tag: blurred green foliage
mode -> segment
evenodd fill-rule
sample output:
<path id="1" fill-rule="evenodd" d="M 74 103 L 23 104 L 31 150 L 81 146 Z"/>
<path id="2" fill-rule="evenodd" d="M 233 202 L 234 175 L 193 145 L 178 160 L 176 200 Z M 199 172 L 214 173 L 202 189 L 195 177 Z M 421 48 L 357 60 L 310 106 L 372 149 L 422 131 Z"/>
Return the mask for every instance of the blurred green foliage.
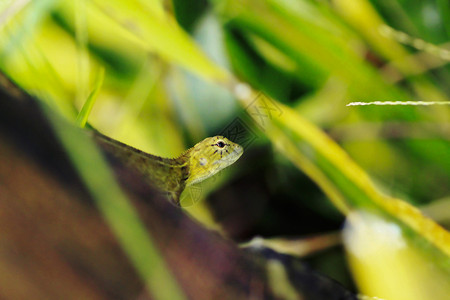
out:
<path id="1" fill-rule="evenodd" d="M 297 113 L 329 134 L 373 180 L 380 191 L 387 195 L 400 198 L 422 207 L 443 226 L 450 226 L 450 210 L 434 214 L 431 208 L 436 202 L 448 206 L 450 190 L 450 111 L 448 106 L 374 106 L 346 107 L 347 103 L 355 101 L 448 101 L 450 72 L 447 40 L 450 36 L 450 7 L 447 1 L 438 0 L 416 1 L 385 0 L 381 1 L 355 0 L 314 1 L 258 0 L 230 1 L 225 0 L 159 1 L 70 1 L 2 2 L 0 19 L 1 31 L 0 68 L 21 86 L 47 103 L 56 111 L 73 122 L 93 88 L 100 68 L 105 68 L 105 78 L 89 120 L 94 127 L 119 140 L 156 155 L 173 157 L 206 136 L 227 132 L 237 117 L 245 126 L 239 142 L 249 142 L 241 159 L 234 167 L 201 186 L 202 197 L 209 199 L 187 209 L 210 226 L 217 222 L 229 236 L 239 241 L 257 235 L 309 235 L 339 229 L 345 219 L 317 187 L 317 178 L 306 176 L 290 163 L 286 154 L 275 149 L 276 133 L 268 134 L 266 128 L 256 125 L 249 116 L 251 106 L 239 105 L 230 86 L 234 76 L 285 105 L 286 109 L 279 107 L 279 125 L 300 149 L 299 128 L 291 127 L 286 115 Z M 328 253 L 310 259 L 313 264 L 324 269 L 333 269 L 332 276 L 350 285 L 342 260 Z M 419 47 L 403 44 L 404 39 L 386 29 L 385 24 L 411 36 Z M 215 221 L 205 213 L 205 203 L 209 203 Z M 426 42 L 440 47 L 438 52 Z"/>

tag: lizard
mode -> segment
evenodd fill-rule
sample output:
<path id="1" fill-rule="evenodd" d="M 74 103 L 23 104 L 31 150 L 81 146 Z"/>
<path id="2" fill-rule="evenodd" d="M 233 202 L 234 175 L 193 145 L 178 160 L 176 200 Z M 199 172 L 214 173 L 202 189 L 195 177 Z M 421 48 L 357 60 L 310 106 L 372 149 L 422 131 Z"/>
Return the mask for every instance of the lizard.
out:
<path id="1" fill-rule="evenodd" d="M 243 153 L 243 149 L 240 145 L 229 140 L 225 137 L 221 136 L 208 137 L 187 150 L 179 156 L 175 158 L 166 158 L 150 154 L 137 149 L 106 136 L 97 131 L 94 131 L 95 140 L 108 152 L 123 162 L 130 167 L 135 169 L 145 178 L 146 182 L 161 191 L 166 192 L 170 201 L 180 207 L 180 196 L 182 192 L 186 187 L 200 182 L 212 176 L 237 161 Z"/>

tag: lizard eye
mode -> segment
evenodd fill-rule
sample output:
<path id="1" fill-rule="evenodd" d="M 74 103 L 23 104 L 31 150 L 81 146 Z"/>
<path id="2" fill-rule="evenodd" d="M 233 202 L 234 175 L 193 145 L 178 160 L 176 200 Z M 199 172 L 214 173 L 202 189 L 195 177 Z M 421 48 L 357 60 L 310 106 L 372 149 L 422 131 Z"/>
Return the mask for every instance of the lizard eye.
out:
<path id="1" fill-rule="evenodd" d="M 223 141 L 219 141 L 216 145 L 221 148 L 222 148 L 226 145 L 225 144 Z"/>

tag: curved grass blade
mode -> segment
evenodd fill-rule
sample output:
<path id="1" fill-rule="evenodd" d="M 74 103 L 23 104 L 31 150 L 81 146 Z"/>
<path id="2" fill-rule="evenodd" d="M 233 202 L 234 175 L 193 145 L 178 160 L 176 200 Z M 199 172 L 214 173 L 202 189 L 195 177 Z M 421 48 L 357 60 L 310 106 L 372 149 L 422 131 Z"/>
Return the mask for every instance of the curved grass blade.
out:
<path id="1" fill-rule="evenodd" d="M 450 233 L 430 219 L 423 216 L 419 210 L 404 201 L 386 196 L 379 192 L 367 174 L 332 140 L 322 131 L 313 124 L 301 117 L 298 113 L 261 93 L 257 93 L 246 86 L 236 86 L 237 96 L 245 107 L 250 115 L 277 148 L 301 170 L 311 178 L 320 186 L 337 208 L 345 214 L 355 210 L 366 210 L 380 215 L 394 222 L 400 226 L 404 234 L 412 243 L 417 248 L 430 255 L 430 259 L 450 274 Z"/>
<path id="2" fill-rule="evenodd" d="M 103 67 L 99 71 L 98 76 L 95 82 L 95 86 L 93 90 L 88 97 L 86 101 L 78 115 L 76 121 L 76 123 L 79 127 L 84 128 L 94 104 L 104 80 L 104 75 L 105 71 Z"/>
<path id="3" fill-rule="evenodd" d="M 436 265 L 431 263 L 425 256 L 420 253 L 419 249 L 411 246 L 402 234 L 401 228 L 395 223 L 379 216 L 362 211 L 358 211 L 350 214 L 347 219 L 343 234 L 348 260 L 356 281 L 361 291 L 367 296 L 385 299 L 412 300 L 430 299 L 439 300 L 447 300 L 450 293 L 450 283 L 447 273 Z"/>

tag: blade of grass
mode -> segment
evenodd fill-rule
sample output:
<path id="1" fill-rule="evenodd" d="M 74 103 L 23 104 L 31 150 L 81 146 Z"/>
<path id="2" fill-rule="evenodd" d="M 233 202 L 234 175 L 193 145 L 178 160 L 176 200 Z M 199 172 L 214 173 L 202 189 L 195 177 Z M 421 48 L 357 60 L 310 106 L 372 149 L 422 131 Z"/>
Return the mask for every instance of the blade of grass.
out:
<path id="1" fill-rule="evenodd" d="M 9 3 L 6 1 L 0 3 L 0 28 L 4 27 L 8 21 L 22 10 L 30 1 L 31 0 L 20 0 Z"/>
<path id="2" fill-rule="evenodd" d="M 356 281 L 361 292 L 368 296 L 376 297 L 383 299 L 414 300 L 430 299 L 437 300 L 447 300 L 450 293 L 450 284 L 447 274 L 430 262 L 415 247 L 408 247 L 409 243 L 402 235 L 399 226 L 379 216 L 365 212 L 357 211 L 348 216 L 343 233 L 343 239 L 346 247 L 348 260 Z"/>
<path id="3" fill-rule="evenodd" d="M 98 149 L 94 144 L 83 132 L 60 119 L 48 107 L 43 107 L 65 149 L 85 184 L 91 193 L 99 208 L 136 270 L 148 287 L 155 299 L 186 299 L 165 263 L 140 219 L 135 209 L 129 202 L 127 198 L 115 181 L 107 164 L 104 160 Z"/>
<path id="4" fill-rule="evenodd" d="M 406 202 L 383 195 L 376 188 L 367 174 L 332 140 L 322 131 L 290 108 L 262 94 L 257 93 L 244 86 L 236 86 L 235 91 L 239 91 L 236 95 L 257 124 L 264 129 L 267 136 L 278 149 L 300 169 L 316 182 L 324 191 L 337 208 L 346 214 L 356 209 L 368 210 L 382 215 L 399 224 L 407 237 L 412 241 L 414 245 L 428 254 L 434 263 L 450 274 L 450 233 L 421 214 L 419 210 Z M 280 110 L 278 114 L 271 112 L 276 109 Z"/>
<path id="5" fill-rule="evenodd" d="M 104 75 L 105 71 L 103 67 L 99 71 L 95 84 L 93 91 L 91 92 L 78 115 L 76 119 L 76 123 L 79 127 L 84 128 L 87 121 L 90 113 L 92 109 L 97 98 L 99 92 L 104 80 Z"/>
<path id="6" fill-rule="evenodd" d="M 87 23 L 86 0 L 74 0 L 74 8 L 75 30 L 75 38 L 77 50 L 77 84 L 76 99 L 76 103 L 82 103 L 86 98 L 88 86 L 89 78 L 89 58 L 87 48 L 88 40 Z"/>
<path id="7" fill-rule="evenodd" d="M 94 1 L 95 8 L 98 8 L 98 13 L 102 13 L 108 16 L 124 28 L 142 41 L 148 51 L 156 53 L 166 60 L 179 65 L 200 76 L 207 80 L 221 83 L 230 81 L 230 76 L 227 71 L 212 62 L 196 44 L 193 40 L 176 22 L 171 16 L 166 14 L 165 18 L 162 18 L 152 10 L 145 9 L 136 1 L 132 1 L 124 2 L 115 0 L 110 1 L 106 4 L 101 1 Z"/>
<path id="8" fill-rule="evenodd" d="M 2 39 L 2 46 L 3 52 L 1 53 L 2 57 L 0 58 L 5 59 L 4 57 L 15 51 L 16 47 L 21 44 L 26 37 L 31 36 L 42 23 L 45 19 L 51 9 L 53 9 L 55 4 L 55 0 L 44 0 L 42 1 L 31 1 L 27 9 L 19 11 L 15 18 L 20 19 L 20 24 L 14 29 L 16 29 L 13 35 L 7 35 L 3 41 Z M 0 29 L 4 30 L 9 26 L 4 26 L 0 28 Z"/>
<path id="9" fill-rule="evenodd" d="M 251 40 L 254 40 L 254 35 L 270 44 L 297 64 L 298 72 L 310 73 L 315 75 L 314 81 L 315 85 L 325 82 L 329 76 L 334 76 L 340 79 L 342 83 L 348 86 L 351 92 L 350 97 L 365 98 L 369 95 L 378 99 L 405 99 L 406 94 L 391 86 L 386 85 L 375 69 L 364 61 L 359 48 L 363 46 L 363 41 L 346 29 L 339 21 L 324 18 L 320 11 L 308 5 L 311 15 L 306 18 L 300 9 L 289 9 L 287 2 L 273 0 L 263 2 L 252 0 L 247 0 L 242 2 L 224 1 L 213 1 L 216 5 L 216 10 L 226 21 L 227 27 L 236 28 Z M 330 23 L 334 26 L 324 27 L 322 23 Z M 264 56 L 264 50 L 256 49 Z M 355 43 L 347 43 L 349 38 Z M 318 22 L 314 18 L 325 20 Z M 355 48 L 354 44 L 361 45 Z"/>
<path id="10" fill-rule="evenodd" d="M 424 67 L 422 62 L 414 60 L 404 60 L 408 53 L 398 42 L 381 34 L 380 29 L 384 28 L 384 22 L 370 2 L 366 0 L 333 0 L 337 9 L 348 22 L 353 25 L 355 29 L 360 31 L 376 51 L 391 61 L 394 66 L 406 76 L 409 74 L 418 74 Z M 432 81 L 424 76 L 409 77 L 409 80 L 416 93 L 428 101 L 447 101 L 447 96 L 433 85 Z"/>

